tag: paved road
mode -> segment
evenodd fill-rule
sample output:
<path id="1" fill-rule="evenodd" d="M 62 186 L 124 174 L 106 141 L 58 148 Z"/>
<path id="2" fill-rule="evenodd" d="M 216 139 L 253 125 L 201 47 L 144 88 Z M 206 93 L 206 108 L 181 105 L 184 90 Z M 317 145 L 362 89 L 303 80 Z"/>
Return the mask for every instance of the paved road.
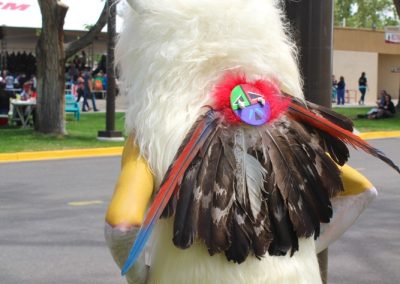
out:
<path id="1" fill-rule="evenodd" d="M 343 235 L 341 239 L 332 245 L 329 252 L 329 283 L 344 284 L 348 283 L 389 284 L 400 283 L 400 175 L 380 161 L 357 151 L 353 151 L 350 164 L 359 170 L 368 177 L 378 190 L 379 196 L 366 210 L 353 227 Z M 392 138 L 394 139 L 375 140 L 369 142 L 382 150 L 400 166 L 400 138 Z"/>
<path id="2" fill-rule="evenodd" d="M 119 158 L 107 158 L 78 159 L 22 163 L 0 164 L 0 284 L 20 284 L 24 283 L 41 284 L 80 284 L 125 283 L 121 277 L 104 243 L 103 231 L 105 210 L 113 189 L 114 183 L 118 174 Z M 68 203 L 79 201 L 95 201 L 90 205 L 72 206 Z M 95 204 L 100 201 L 104 203 Z"/>
<path id="3" fill-rule="evenodd" d="M 114 157 L 20 163 L 0 164 L 0 283 L 11 284 L 29 283 L 34 284 L 79 284 L 124 283 L 105 246 L 103 239 L 103 217 L 118 173 L 119 158 Z M 329 283 L 385 283 L 389 284 L 400 283 L 400 176 L 380 162 L 366 155 L 354 152 L 350 164 L 359 169 L 367 175 L 380 191 L 379 197 L 351 229 L 336 243 L 330 247 L 329 270 Z M 399 139 L 374 140 L 372 144 L 379 147 L 400 164 Z M 73 203 L 82 201 L 89 201 L 89 203 Z"/>

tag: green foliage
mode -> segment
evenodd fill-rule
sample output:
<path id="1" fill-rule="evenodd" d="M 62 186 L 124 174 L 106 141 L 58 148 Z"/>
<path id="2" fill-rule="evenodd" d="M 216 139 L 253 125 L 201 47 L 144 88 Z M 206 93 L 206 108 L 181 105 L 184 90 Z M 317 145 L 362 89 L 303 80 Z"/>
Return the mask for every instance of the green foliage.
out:
<path id="1" fill-rule="evenodd" d="M 354 0 L 335 0 L 334 15 L 335 26 L 341 26 L 346 25 L 348 20 L 351 18 L 352 14 L 352 9 Z M 346 23 L 343 22 L 346 21 Z"/>
<path id="2" fill-rule="evenodd" d="M 67 114 L 67 120 L 66 125 L 68 134 L 64 137 L 59 137 L 48 135 L 44 135 L 33 131 L 33 128 L 24 129 L 13 127 L 0 127 L 0 153 L 9 152 L 43 151 L 50 150 L 81 148 L 88 148 L 111 147 L 122 146 L 124 142 L 102 142 L 97 140 L 97 132 L 100 130 L 105 130 L 105 113 L 82 113 L 80 121 L 77 121 L 73 118 L 73 114 Z M 123 130 L 124 120 L 124 113 L 116 113 L 116 130 Z"/>
<path id="3" fill-rule="evenodd" d="M 95 24 L 84 24 L 84 29 L 88 31 L 95 26 L 93 25 Z"/>
<path id="4" fill-rule="evenodd" d="M 392 0 L 335 0 L 334 20 L 335 26 L 359 27 L 364 28 L 371 28 L 375 27 L 381 29 L 386 26 L 399 25 L 399 19 L 395 7 Z"/>

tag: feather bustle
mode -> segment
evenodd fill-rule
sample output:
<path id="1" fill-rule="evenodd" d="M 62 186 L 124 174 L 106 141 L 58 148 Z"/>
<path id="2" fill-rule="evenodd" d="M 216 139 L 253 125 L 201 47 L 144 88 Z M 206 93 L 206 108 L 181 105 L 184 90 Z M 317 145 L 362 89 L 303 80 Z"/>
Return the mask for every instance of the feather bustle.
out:
<path id="1" fill-rule="evenodd" d="M 197 148 L 196 159 L 190 161 L 184 175 L 182 184 L 176 183 L 178 193 L 176 198 L 171 200 L 171 206 L 176 207 L 174 230 L 174 242 L 177 247 L 188 248 L 196 237 L 205 242 L 210 255 L 224 251 L 227 259 L 239 263 L 243 262 L 251 252 L 260 259 L 267 251 L 272 255 L 285 255 L 289 251 L 293 254 L 298 248 L 298 238 L 303 237 L 319 236 L 320 222 L 329 222 L 332 215 L 330 198 L 338 194 L 342 189 L 339 170 L 334 162 L 343 163 L 349 158 L 346 143 L 369 150 L 369 145 L 349 134 L 337 124 L 350 130 L 350 124 L 343 118 L 336 118 L 333 112 L 322 110 L 311 104 L 303 104 L 296 100 L 290 107 L 287 115 L 282 115 L 270 124 L 256 128 L 226 125 L 226 121 L 216 119 L 216 126 L 202 142 L 202 146 Z M 174 171 L 169 171 L 167 176 L 175 176 Z M 182 153 L 174 160 L 179 162 Z M 185 141 L 193 141 L 188 136 Z M 332 159 L 326 153 L 331 155 Z"/>

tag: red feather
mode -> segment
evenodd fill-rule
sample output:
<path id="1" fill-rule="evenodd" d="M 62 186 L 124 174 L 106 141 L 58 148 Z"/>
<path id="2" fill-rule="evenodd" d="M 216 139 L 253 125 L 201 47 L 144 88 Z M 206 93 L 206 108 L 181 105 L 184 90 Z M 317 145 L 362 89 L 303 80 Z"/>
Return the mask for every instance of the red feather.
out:
<path id="1" fill-rule="evenodd" d="M 178 151 L 178 156 L 170 167 L 152 204 L 143 223 L 144 226 L 148 225 L 154 219 L 158 219 L 163 211 L 175 190 L 182 180 L 183 176 L 191 162 L 197 154 L 199 150 L 203 145 L 211 131 L 215 128 L 209 125 L 216 120 L 207 121 L 208 115 L 205 115 L 206 119 L 202 119 L 194 130 L 190 139 L 184 147 L 182 151 Z"/>
<path id="2" fill-rule="evenodd" d="M 389 159 L 380 151 L 369 144 L 364 140 L 358 136 L 347 130 L 342 128 L 326 119 L 322 117 L 317 115 L 305 108 L 293 103 L 291 103 L 289 107 L 289 113 L 295 120 L 300 121 L 307 124 L 312 126 L 328 134 L 341 140 L 345 143 L 352 145 L 355 148 L 359 148 L 372 155 L 380 159 L 389 165 L 393 168 L 400 173 L 400 168 L 396 165 Z"/>

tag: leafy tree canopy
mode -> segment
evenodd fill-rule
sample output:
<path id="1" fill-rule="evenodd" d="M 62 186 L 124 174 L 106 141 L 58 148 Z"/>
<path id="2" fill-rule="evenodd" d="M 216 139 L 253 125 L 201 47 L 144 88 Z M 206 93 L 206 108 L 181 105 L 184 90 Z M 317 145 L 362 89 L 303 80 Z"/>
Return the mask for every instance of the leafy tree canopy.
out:
<path id="1" fill-rule="evenodd" d="M 386 26 L 395 26 L 399 25 L 399 20 L 393 0 L 335 0 L 334 20 L 335 26 L 357 27 L 366 28 L 374 28 L 381 29 Z"/>

